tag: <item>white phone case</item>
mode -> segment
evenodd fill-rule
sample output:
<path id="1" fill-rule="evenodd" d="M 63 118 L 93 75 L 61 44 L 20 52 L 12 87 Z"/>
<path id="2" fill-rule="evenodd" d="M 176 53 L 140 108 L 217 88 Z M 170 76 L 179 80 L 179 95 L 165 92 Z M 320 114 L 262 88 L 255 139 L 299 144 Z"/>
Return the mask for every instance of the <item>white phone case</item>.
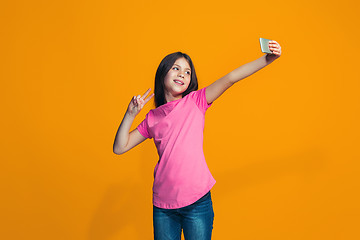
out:
<path id="1" fill-rule="evenodd" d="M 271 41 L 271 40 L 263 38 L 258 39 L 260 40 L 261 51 L 264 53 L 267 53 L 272 54 L 271 50 L 269 48 L 269 41 Z"/>

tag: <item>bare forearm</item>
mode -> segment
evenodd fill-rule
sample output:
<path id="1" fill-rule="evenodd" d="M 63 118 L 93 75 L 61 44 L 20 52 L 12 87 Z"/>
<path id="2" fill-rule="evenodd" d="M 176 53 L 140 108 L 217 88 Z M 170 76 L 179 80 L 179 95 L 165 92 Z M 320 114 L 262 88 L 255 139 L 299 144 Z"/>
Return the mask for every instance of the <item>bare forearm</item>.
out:
<path id="1" fill-rule="evenodd" d="M 138 95 L 133 97 L 130 102 L 126 112 L 124 116 L 116 134 L 113 146 L 113 152 L 117 154 L 121 154 L 129 150 L 145 140 L 146 138 L 140 134 L 140 133 L 136 128 L 131 132 L 129 132 L 132 124 L 136 115 L 140 112 L 143 107 L 154 95 L 154 93 L 147 97 L 151 89 L 149 88 L 142 96 Z"/>
<path id="2" fill-rule="evenodd" d="M 114 141 L 113 150 L 115 152 L 122 152 L 122 149 L 125 149 L 126 145 L 127 146 L 129 139 L 129 133 L 130 129 L 135 117 L 131 116 L 128 112 L 126 112 L 122 121 L 119 127 Z"/>
<path id="3" fill-rule="evenodd" d="M 253 61 L 248 63 L 241 66 L 229 73 L 229 79 L 232 84 L 233 84 L 253 74 L 271 63 L 277 58 L 271 55 L 266 54 Z"/>

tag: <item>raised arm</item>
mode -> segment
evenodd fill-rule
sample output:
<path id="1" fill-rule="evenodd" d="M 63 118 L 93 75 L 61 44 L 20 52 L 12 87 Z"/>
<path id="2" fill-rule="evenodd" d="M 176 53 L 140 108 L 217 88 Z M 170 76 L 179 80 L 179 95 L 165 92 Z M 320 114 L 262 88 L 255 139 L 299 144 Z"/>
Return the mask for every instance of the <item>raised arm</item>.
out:
<path id="1" fill-rule="evenodd" d="M 140 111 L 143 107 L 155 94 L 151 94 L 148 98 L 144 99 L 149 93 L 151 89 L 149 88 L 143 96 L 138 95 L 133 97 L 129 104 L 128 108 L 120 125 L 116 134 L 113 146 L 113 152 L 119 155 L 126 152 L 137 145 L 147 139 L 139 133 L 138 129 L 135 129 L 129 133 L 132 124 L 135 117 Z"/>
<path id="2" fill-rule="evenodd" d="M 229 88 L 235 83 L 249 76 L 268 65 L 281 56 L 281 46 L 275 41 L 270 41 L 269 46 L 270 50 L 274 53 L 270 54 L 266 54 L 259 58 L 253 61 L 243 65 L 234 70 L 223 77 L 217 80 L 206 88 L 206 98 L 208 103 L 215 101 L 219 97 Z"/>

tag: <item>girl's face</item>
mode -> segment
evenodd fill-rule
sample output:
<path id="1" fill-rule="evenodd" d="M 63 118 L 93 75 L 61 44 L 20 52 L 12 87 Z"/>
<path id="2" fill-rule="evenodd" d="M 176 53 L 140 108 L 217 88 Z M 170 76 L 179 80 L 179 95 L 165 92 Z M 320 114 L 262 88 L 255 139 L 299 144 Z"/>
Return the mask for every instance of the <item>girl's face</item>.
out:
<path id="1" fill-rule="evenodd" d="M 172 67 L 168 72 L 164 79 L 165 91 L 165 96 L 171 96 L 174 98 L 180 98 L 182 97 L 182 93 L 186 91 L 190 83 L 191 79 L 191 70 L 189 64 L 185 58 L 180 58 L 175 61 L 175 62 Z"/>

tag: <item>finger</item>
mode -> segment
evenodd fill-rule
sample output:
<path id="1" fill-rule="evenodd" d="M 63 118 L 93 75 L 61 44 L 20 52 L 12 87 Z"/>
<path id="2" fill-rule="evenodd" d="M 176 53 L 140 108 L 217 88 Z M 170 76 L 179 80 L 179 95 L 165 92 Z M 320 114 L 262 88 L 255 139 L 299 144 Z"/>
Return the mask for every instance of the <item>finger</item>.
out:
<path id="1" fill-rule="evenodd" d="M 154 93 L 152 93 L 149 97 L 145 99 L 144 104 L 146 104 L 154 95 Z"/>
<path id="2" fill-rule="evenodd" d="M 151 88 L 150 88 L 143 94 L 142 99 L 143 99 L 148 95 L 151 90 Z"/>
<path id="3" fill-rule="evenodd" d="M 278 46 L 270 46 L 269 49 L 272 50 L 270 49 L 279 50 L 282 48 Z"/>
<path id="4" fill-rule="evenodd" d="M 138 101 L 136 100 L 138 100 L 137 96 L 135 96 L 134 101 L 134 105 L 137 106 L 138 106 Z"/>
<path id="5" fill-rule="evenodd" d="M 141 103 L 140 98 L 137 98 L 138 110 L 141 110 L 143 105 Z"/>
<path id="6" fill-rule="evenodd" d="M 278 51 L 274 51 L 273 54 L 278 55 L 280 55 L 280 52 Z"/>

